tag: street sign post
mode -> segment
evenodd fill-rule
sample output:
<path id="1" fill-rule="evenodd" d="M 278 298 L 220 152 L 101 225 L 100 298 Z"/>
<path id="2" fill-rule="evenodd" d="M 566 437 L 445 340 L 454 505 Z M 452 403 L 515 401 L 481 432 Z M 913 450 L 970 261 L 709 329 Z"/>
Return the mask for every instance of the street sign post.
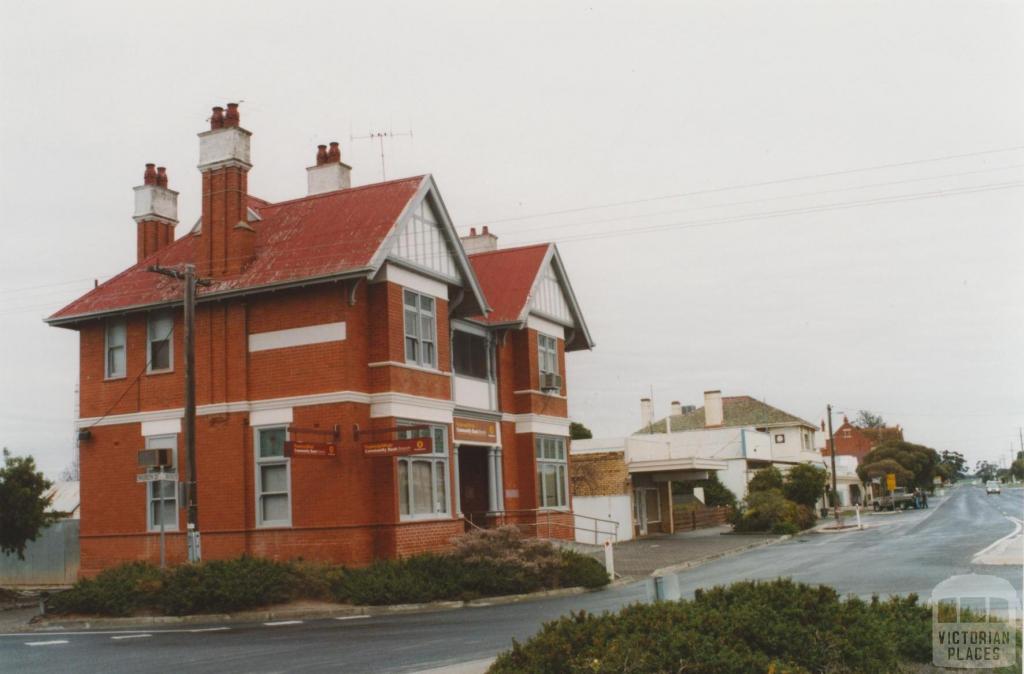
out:
<path id="1" fill-rule="evenodd" d="M 889 492 L 893 492 L 896 488 L 896 473 L 886 473 L 886 486 Z"/>
<path id="2" fill-rule="evenodd" d="M 432 437 L 421 437 L 417 438 L 400 439 L 363 443 L 364 456 L 383 457 L 401 456 L 425 453 L 431 453 L 433 449 Z"/>
<path id="3" fill-rule="evenodd" d="M 136 478 L 138 483 L 144 483 L 166 481 L 177 481 L 177 474 L 173 472 L 148 472 L 146 473 L 138 474 Z"/>

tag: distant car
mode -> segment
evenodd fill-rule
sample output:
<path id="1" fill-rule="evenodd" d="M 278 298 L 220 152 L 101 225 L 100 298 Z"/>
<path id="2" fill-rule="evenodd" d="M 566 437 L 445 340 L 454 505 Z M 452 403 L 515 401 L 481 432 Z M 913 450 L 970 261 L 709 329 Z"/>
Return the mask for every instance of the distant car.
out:
<path id="1" fill-rule="evenodd" d="M 1000 482 L 996 481 L 988 481 L 986 484 L 986 494 L 1001 494 L 1001 487 Z"/>

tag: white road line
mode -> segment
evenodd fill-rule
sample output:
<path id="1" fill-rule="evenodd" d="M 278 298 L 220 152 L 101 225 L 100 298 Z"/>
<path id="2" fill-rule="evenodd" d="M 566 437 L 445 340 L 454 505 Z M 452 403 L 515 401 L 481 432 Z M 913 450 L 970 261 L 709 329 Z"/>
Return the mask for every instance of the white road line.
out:
<path id="1" fill-rule="evenodd" d="M 144 633 L 142 634 L 134 634 L 115 636 L 109 637 L 113 640 L 138 639 L 136 638 L 148 638 L 153 635 L 149 633 Z"/>
<path id="2" fill-rule="evenodd" d="M 1013 532 L 997 540 L 979 552 L 975 554 L 972 560 L 972 563 L 979 563 L 977 560 L 981 559 L 988 553 L 1001 544 L 1019 535 L 1024 527 L 1024 522 L 1015 518 L 1009 517 L 1006 518 L 1015 524 L 1015 528 Z"/>
<path id="3" fill-rule="evenodd" d="M 334 617 L 334 620 L 343 621 L 370 618 L 372 616 L 366 615 L 353 615 L 349 616 L 344 616 Z"/>
<path id="4" fill-rule="evenodd" d="M 262 623 L 266 626 L 283 626 L 288 625 L 303 624 L 304 621 L 300 620 L 285 620 L 283 621 L 268 622 Z"/>
<path id="5" fill-rule="evenodd" d="M 34 647 L 39 646 L 44 646 L 66 644 L 70 642 L 67 640 L 51 640 L 48 641 L 25 642 L 25 645 Z"/>
<path id="6" fill-rule="evenodd" d="M 218 631 L 226 631 L 231 629 L 231 627 L 222 626 L 218 627 L 199 628 L 188 630 L 188 632 L 193 633 L 211 632 Z"/>

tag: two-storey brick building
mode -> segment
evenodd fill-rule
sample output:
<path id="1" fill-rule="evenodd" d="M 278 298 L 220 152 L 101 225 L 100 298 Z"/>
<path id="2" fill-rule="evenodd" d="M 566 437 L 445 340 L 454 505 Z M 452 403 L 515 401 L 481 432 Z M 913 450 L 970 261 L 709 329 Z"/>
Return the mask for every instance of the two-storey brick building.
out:
<path id="1" fill-rule="evenodd" d="M 564 353 L 594 346 L 554 244 L 500 250 L 488 230 L 460 241 L 431 175 L 354 187 L 336 144 L 320 146 L 315 165 L 307 169 L 309 196 L 271 204 L 247 193 L 251 134 L 240 126 L 237 104 L 214 109 L 210 130 L 200 134 L 201 217 L 192 230 L 176 239 L 177 193 L 169 189 L 166 171 L 147 164 L 143 185 L 135 188 L 137 263 L 46 319 L 80 334 L 81 563 L 84 576 L 126 560 L 157 560 L 160 525 L 168 532 L 167 557 L 172 563 L 186 558 L 184 503 L 173 483 L 137 483 L 139 449 L 170 447 L 179 479 L 184 479 L 182 283 L 148 270 L 153 265 L 178 269 L 190 262 L 209 284 L 199 287 L 195 321 L 196 471 L 203 558 L 208 559 L 250 554 L 279 558 L 302 557 L 354 564 L 443 547 L 471 521 L 479 525 L 514 520 L 530 532 L 542 516 L 550 535 L 573 538 Z M 367 455 L 365 443 L 414 436 L 431 437 L 430 452 L 398 456 Z M 332 444 L 335 456 L 303 456 L 294 452 L 294 442 Z"/>

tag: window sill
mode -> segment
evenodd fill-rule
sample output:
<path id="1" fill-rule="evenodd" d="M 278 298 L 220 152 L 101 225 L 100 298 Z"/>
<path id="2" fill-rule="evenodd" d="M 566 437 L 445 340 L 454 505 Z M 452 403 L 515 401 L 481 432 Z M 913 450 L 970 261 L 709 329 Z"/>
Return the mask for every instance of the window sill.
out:
<path id="1" fill-rule="evenodd" d="M 179 533 L 179 527 L 176 526 L 172 527 L 164 527 L 164 533 Z M 150 528 L 147 533 L 152 534 L 159 534 L 161 529 L 157 528 Z"/>
<path id="2" fill-rule="evenodd" d="M 429 515 L 401 515 L 400 518 L 399 523 L 414 523 L 437 522 L 448 522 L 455 521 L 457 519 L 447 514 L 431 514 Z"/>
<path id="3" fill-rule="evenodd" d="M 170 374 L 174 373 L 174 368 L 169 369 L 155 370 L 147 370 L 147 376 L 153 375 L 157 375 Z"/>
<path id="4" fill-rule="evenodd" d="M 103 380 L 105 382 L 111 382 L 124 380 L 128 377 L 125 373 L 121 375 L 109 376 L 105 376 Z"/>
<path id="5" fill-rule="evenodd" d="M 268 522 L 264 523 L 257 523 L 255 528 L 259 530 L 284 529 L 291 529 L 292 525 L 291 522 Z"/>

